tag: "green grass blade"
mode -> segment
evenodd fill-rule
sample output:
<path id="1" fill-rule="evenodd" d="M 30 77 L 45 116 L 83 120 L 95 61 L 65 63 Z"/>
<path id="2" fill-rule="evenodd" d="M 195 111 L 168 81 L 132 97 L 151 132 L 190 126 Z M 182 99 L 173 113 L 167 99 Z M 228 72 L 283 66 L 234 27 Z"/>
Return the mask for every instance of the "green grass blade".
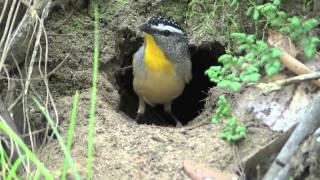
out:
<path id="1" fill-rule="evenodd" d="M 19 180 L 19 179 L 16 174 L 17 171 L 20 165 L 26 157 L 27 156 L 23 155 L 19 157 L 14 163 L 11 167 L 10 170 L 9 174 L 7 179 L 10 180 L 13 178 L 15 180 Z"/>
<path id="2" fill-rule="evenodd" d="M 94 136 L 94 123 L 96 107 L 96 88 L 98 71 L 99 53 L 99 15 L 97 2 L 93 1 L 94 25 L 94 44 L 93 63 L 92 92 L 91 96 L 90 109 L 88 137 L 88 146 L 87 173 L 87 179 L 92 179 L 93 175 L 93 156 Z"/>
<path id="3" fill-rule="evenodd" d="M 1 179 L 7 180 L 6 179 L 6 175 L 7 167 L 6 169 L 7 163 L 7 159 L 5 155 L 6 154 L 5 150 L 2 145 L 0 141 L 0 150 L 1 166 L 1 172 L 0 170 L 1 174 Z"/>
<path id="4" fill-rule="evenodd" d="M 58 141 L 63 152 L 65 156 L 68 161 L 68 163 L 70 166 L 72 170 L 73 176 L 78 180 L 80 180 L 80 176 L 74 163 L 71 157 L 70 153 L 67 148 L 62 138 L 54 124 L 54 123 L 49 114 L 46 110 L 34 96 L 33 99 L 40 110 L 46 118 L 53 131 L 53 132 L 57 138 Z"/>
<path id="5" fill-rule="evenodd" d="M 33 178 L 33 180 L 39 180 L 40 178 L 40 174 L 38 170 L 37 171 L 36 169 L 35 174 Z"/>
<path id="6" fill-rule="evenodd" d="M 14 133 L 12 129 L 5 123 L 3 119 L 0 119 L 0 131 L 4 132 L 10 138 L 24 151 L 26 156 L 35 164 L 37 168 L 45 178 L 47 180 L 53 180 L 53 176 L 50 172 L 36 156 L 27 146 L 16 133 Z"/>
<path id="7" fill-rule="evenodd" d="M 79 91 L 76 91 L 76 93 L 73 99 L 73 104 L 72 111 L 71 113 L 69 126 L 67 136 L 67 147 L 69 151 L 70 152 L 71 152 L 71 148 L 73 140 L 74 131 L 75 121 L 77 113 L 78 107 Z M 64 162 L 64 164 L 62 178 L 60 179 L 65 180 L 67 172 L 69 165 L 67 160 L 65 157 Z"/>

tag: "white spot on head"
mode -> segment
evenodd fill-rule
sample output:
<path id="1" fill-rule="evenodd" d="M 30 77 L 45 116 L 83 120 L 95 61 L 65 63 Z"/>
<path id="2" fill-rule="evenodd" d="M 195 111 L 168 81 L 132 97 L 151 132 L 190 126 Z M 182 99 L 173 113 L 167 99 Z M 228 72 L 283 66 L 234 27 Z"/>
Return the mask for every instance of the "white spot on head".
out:
<path id="1" fill-rule="evenodd" d="M 185 34 L 184 33 L 183 31 L 179 29 L 169 25 L 165 25 L 161 23 L 157 25 L 151 25 L 151 28 L 158 29 L 156 30 L 163 31 L 168 30 L 168 31 L 181 34 Z"/>

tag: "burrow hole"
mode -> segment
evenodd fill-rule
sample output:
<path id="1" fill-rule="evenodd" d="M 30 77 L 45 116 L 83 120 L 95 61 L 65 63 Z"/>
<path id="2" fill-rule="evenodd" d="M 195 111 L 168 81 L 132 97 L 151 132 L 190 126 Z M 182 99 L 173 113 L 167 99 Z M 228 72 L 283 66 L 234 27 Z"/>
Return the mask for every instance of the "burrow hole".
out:
<path id="1" fill-rule="evenodd" d="M 192 58 L 192 73 L 193 77 L 190 83 L 185 88 L 183 94 L 173 101 L 172 108 L 173 113 L 184 125 L 199 115 L 203 109 L 208 90 L 214 85 L 203 72 L 211 66 L 219 64 L 217 60 L 219 56 L 225 53 L 224 48 L 220 43 L 215 42 L 213 43 L 205 43 L 199 47 L 193 46 L 190 47 L 190 51 Z M 132 84 L 133 78 L 131 64 L 132 66 L 132 56 L 143 43 L 143 39 L 128 29 L 123 29 L 117 34 L 119 35 L 117 45 L 117 56 L 111 64 L 111 66 L 107 67 L 109 76 L 117 88 L 121 96 L 119 106 L 119 110 L 123 112 L 128 116 L 133 119 L 135 118 L 138 107 L 138 97 L 134 92 Z M 163 111 L 162 105 L 158 105 L 155 107 L 147 107 L 145 115 L 138 123 L 153 124 L 163 126 L 170 126 L 175 125 L 175 123 L 168 114 Z"/>

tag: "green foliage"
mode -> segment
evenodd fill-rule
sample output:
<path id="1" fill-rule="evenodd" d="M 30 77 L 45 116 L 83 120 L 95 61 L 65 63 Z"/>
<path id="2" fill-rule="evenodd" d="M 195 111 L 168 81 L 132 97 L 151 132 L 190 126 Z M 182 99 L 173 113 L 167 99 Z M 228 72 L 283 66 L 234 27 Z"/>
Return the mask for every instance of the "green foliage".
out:
<path id="1" fill-rule="evenodd" d="M 305 56 L 309 59 L 312 58 L 316 51 L 316 49 L 320 41 L 318 37 L 309 35 L 311 30 L 315 27 L 320 23 L 318 20 L 314 19 L 309 19 L 303 22 L 299 17 L 295 16 L 292 17 L 287 19 L 287 25 L 280 28 L 280 31 L 289 35 L 293 40 L 298 41 L 302 41 L 302 46 L 303 44 Z"/>
<path id="2" fill-rule="evenodd" d="M 71 151 L 71 147 L 73 142 L 74 131 L 75 123 L 78 107 L 79 91 L 76 91 L 76 93 L 74 97 L 73 98 L 73 103 L 72 110 L 70 118 L 68 130 L 67 135 L 67 146 L 66 144 L 68 151 L 72 152 Z M 63 164 L 62 175 L 61 180 L 65 180 L 67 176 L 67 172 L 69 165 L 67 157 L 65 156 L 64 162 Z"/>
<path id="3" fill-rule="evenodd" d="M 275 0 L 271 3 L 267 3 L 260 5 L 256 6 L 254 5 L 248 8 L 247 15 L 251 16 L 255 21 L 262 20 L 269 24 L 273 28 L 279 31 L 288 35 L 292 40 L 297 41 L 301 41 L 304 48 L 304 52 L 307 59 L 311 59 L 314 55 L 317 49 L 316 49 L 320 42 L 320 40 L 318 37 L 310 35 L 310 33 L 320 22 L 319 20 L 315 19 L 308 19 L 304 20 L 298 16 L 288 17 L 284 11 L 280 11 L 279 6 L 282 0 Z"/>
<path id="4" fill-rule="evenodd" d="M 123 6 L 128 4 L 130 2 L 127 0 L 116 0 L 117 3 L 119 3 L 119 6 Z"/>
<path id="5" fill-rule="evenodd" d="M 226 127 L 224 128 L 223 132 L 220 133 L 220 138 L 227 141 L 228 142 L 233 143 L 231 142 L 236 142 L 242 139 L 246 136 L 246 127 L 239 121 L 234 117 L 230 118 L 227 121 Z"/>
<path id="6" fill-rule="evenodd" d="M 0 131 L 18 145 L 18 146 L 25 154 L 31 162 L 33 162 L 36 168 L 45 178 L 45 179 L 52 180 L 54 179 L 52 174 L 43 164 L 37 157 L 27 146 L 17 134 L 5 123 L 4 124 L 4 120 L 0 119 Z M 14 164 L 10 169 L 9 167 L 9 176 L 15 176 L 16 173 L 15 172 Z M 9 158 L 5 158 L 4 159 L 5 155 L 4 153 L 0 158 L 1 158 L 2 165 L 4 163 L 3 161 Z M 2 174 L 2 178 L 6 178 L 6 174 Z M 17 161 L 23 161 L 21 160 L 23 156 L 22 155 L 20 160 L 20 157 Z M 3 148 L 0 148 L 0 150 L 3 154 Z M 15 162 L 15 163 L 16 164 L 18 162 Z"/>
<path id="7" fill-rule="evenodd" d="M 287 16 L 285 12 L 281 11 L 278 10 L 278 6 L 280 5 L 281 1 L 279 0 L 274 0 L 273 3 L 266 3 L 261 5 L 257 5 L 253 4 L 248 8 L 246 13 L 247 15 L 252 17 L 254 19 L 253 20 L 257 21 L 262 19 L 267 22 L 271 24 L 272 27 L 280 27 L 284 24 L 285 24 Z"/>
<path id="8" fill-rule="evenodd" d="M 19 148 L 22 153 L 15 162 L 11 165 L 9 161 L 8 157 L 2 145 L 0 145 L 0 155 L 2 167 L 1 169 L 7 169 L 2 172 L 1 177 L 8 180 L 15 179 L 19 179 L 17 172 L 23 162 L 27 159 L 31 161 L 36 166 L 36 170 L 33 174 L 33 179 L 38 179 L 42 177 L 49 180 L 54 178 L 53 172 L 49 171 L 33 152 L 28 148 L 26 144 L 22 141 L 20 137 L 13 132 L 11 128 L 0 119 L 0 131 L 18 145 Z M 57 138 L 61 148 L 64 154 L 65 158 L 62 170 L 65 174 L 70 166 L 74 179 L 80 179 L 80 176 L 74 163 L 71 157 L 71 145 L 73 141 L 73 132 L 71 132 L 74 128 L 75 114 L 77 109 L 77 105 L 79 94 L 77 91 L 74 98 L 74 102 L 72 112 L 69 128 L 67 142 L 67 147 L 64 141 L 58 131 L 56 126 L 55 126 L 53 121 L 44 107 L 40 104 L 38 100 L 34 98 L 36 104 L 40 110 L 45 116 L 50 126 L 53 130 L 53 132 Z M 61 178 L 63 179 L 66 177 L 64 176 Z M 6 173 L 8 170 L 8 174 Z"/>
<path id="9" fill-rule="evenodd" d="M 276 48 L 270 48 L 266 42 L 262 40 L 257 40 L 255 35 L 249 35 L 244 33 L 236 32 L 231 34 L 231 38 L 234 40 L 236 46 L 240 52 L 245 52 L 245 54 L 241 56 L 234 56 L 227 54 L 220 56 L 218 60 L 223 66 L 211 66 L 205 73 L 212 82 L 216 83 L 218 87 L 230 89 L 237 92 L 241 87 L 241 84 L 247 82 L 257 82 L 263 74 L 270 76 L 277 74 L 281 68 L 281 64 L 279 60 L 281 53 L 281 51 Z M 252 17 L 255 22 L 264 22 L 268 24 L 273 28 L 278 30 L 283 33 L 287 34 L 292 40 L 302 42 L 304 52 L 305 56 L 309 59 L 313 57 L 320 42 L 318 37 L 310 35 L 312 30 L 320 23 L 320 21 L 316 19 L 311 19 L 303 20 L 297 16 L 289 17 L 287 15 L 284 11 L 279 11 L 279 5 L 281 4 L 281 0 L 275 0 L 271 2 L 260 5 L 257 5 L 250 1 L 251 5 L 247 10 L 246 14 Z M 235 5 L 239 2 L 235 1 Z"/>
<path id="10" fill-rule="evenodd" d="M 224 119 L 228 120 L 223 130 L 219 135 L 220 138 L 227 141 L 231 143 L 236 142 L 246 137 L 246 130 L 245 126 L 234 117 L 232 115 L 231 111 L 231 107 L 224 95 L 220 95 L 217 103 L 217 107 L 215 111 L 212 115 L 212 123 L 214 124 L 221 123 Z"/>
<path id="11" fill-rule="evenodd" d="M 216 83 L 218 87 L 224 88 L 228 88 L 234 91 L 238 91 L 241 87 L 241 83 L 246 82 L 256 82 L 260 79 L 261 75 L 260 68 L 263 67 L 265 73 L 269 76 L 276 74 L 280 70 L 281 66 L 279 59 L 281 53 L 279 49 L 273 48 L 269 48 L 265 42 L 261 40 L 256 40 L 255 35 L 248 35 L 244 33 L 234 33 L 230 36 L 234 39 L 239 51 L 244 51 L 247 53 L 242 56 L 234 56 L 227 54 L 220 56 L 218 60 L 224 66 L 213 66 L 204 72 L 209 77 L 210 81 Z"/>
<path id="12" fill-rule="evenodd" d="M 89 179 L 93 179 L 93 161 L 94 135 L 94 131 L 95 125 L 94 127 L 96 108 L 96 102 L 97 84 L 99 65 L 99 15 L 98 3 L 93 3 L 94 21 L 94 40 L 93 63 L 92 84 L 92 88 L 90 100 L 89 124 L 88 135 L 88 145 L 87 152 L 88 156 L 87 161 L 87 178 Z"/>
<path id="13" fill-rule="evenodd" d="M 75 179 L 78 180 L 80 180 L 80 176 L 73 160 L 71 156 L 71 154 L 66 145 L 62 137 L 59 133 L 56 126 L 55 125 L 54 121 L 51 118 L 49 113 L 44 106 L 41 105 L 39 101 L 35 98 L 33 98 L 33 99 L 37 106 L 44 115 L 48 122 L 48 123 L 52 129 L 55 136 L 56 136 L 60 146 L 64 154 L 66 159 L 66 163 L 70 166 Z M 65 167 L 67 167 L 66 165 Z"/>
<path id="14" fill-rule="evenodd" d="M 193 38 L 196 38 L 198 40 L 215 40 L 227 42 L 227 37 L 231 31 L 239 31 L 239 24 L 240 18 L 238 18 L 239 13 L 236 13 L 240 10 L 239 6 L 240 4 L 239 0 L 228 0 L 218 1 L 196 0 L 190 0 L 187 7 L 187 11 L 185 13 L 185 19 L 189 26 L 189 31 L 193 33 Z"/>
<path id="15" fill-rule="evenodd" d="M 212 114 L 212 118 L 211 120 L 213 124 L 215 124 L 219 122 L 224 118 L 226 118 L 230 116 L 231 116 L 231 109 L 230 105 L 226 99 L 225 96 L 221 95 L 220 97 L 219 95 L 219 99 L 217 103 L 217 107 L 215 113 Z"/>
<path id="16" fill-rule="evenodd" d="M 12 179 L 21 179 L 19 178 L 18 178 L 17 173 L 18 168 L 22 162 L 23 161 L 24 161 L 26 156 L 24 155 L 19 156 L 12 165 L 11 163 L 5 149 L 1 143 L 0 144 L 0 152 L 1 166 L 0 177 L 4 179 L 10 180 Z M 9 171 L 8 174 L 7 176 L 7 171 Z"/>
<path id="17" fill-rule="evenodd" d="M 2 145 L 0 143 L 0 155 L 1 167 L 0 179 L 20 179 L 16 172 L 26 158 L 31 161 L 33 167 L 35 167 L 35 170 L 31 175 L 29 171 L 27 175 L 30 179 L 43 179 L 50 180 L 57 179 L 56 173 L 47 169 L 44 165 L 38 158 L 28 147 L 23 141 L 4 121 L 5 120 L 0 119 L 0 132 L 14 142 L 19 148 L 22 154 L 12 165 L 8 161 L 9 159 Z M 64 162 L 62 166 L 62 179 L 66 179 L 66 174 L 68 171 L 69 166 L 70 168 L 74 179 L 80 179 L 80 174 L 79 176 L 78 170 L 71 156 L 71 147 L 73 140 L 74 129 L 77 111 L 78 104 L 79 92 L 77 91 L 74 97 L 73 105 L 67 137 L 67 145 L 64 141 L 62 137 L 59 133 L 56 126 L 50 116 L 45 107 L 41 105 L 38 100 L 34 98 L 34 100 L 39 109 L 45 116 L 50 126 L 53 130 L 54 135 L 57 137 L 60 147 L 63 153 L 65 158 Z M 96 103 L 96 89 L 98 69 L 99 53 L 99 28 L 98 23 L 99 17 L 98 13 L 97 4 L 94 3 L 95 17 L 95 21 L 94 25 L 95 29 L 94 34 L 94 49 L 93 68 L 92 93 L 91 97 L 89 126 L 88 137 L 88 147 L 87 178 L 92 180 L 93 172 L 93 162 L 94 122 Z"/>

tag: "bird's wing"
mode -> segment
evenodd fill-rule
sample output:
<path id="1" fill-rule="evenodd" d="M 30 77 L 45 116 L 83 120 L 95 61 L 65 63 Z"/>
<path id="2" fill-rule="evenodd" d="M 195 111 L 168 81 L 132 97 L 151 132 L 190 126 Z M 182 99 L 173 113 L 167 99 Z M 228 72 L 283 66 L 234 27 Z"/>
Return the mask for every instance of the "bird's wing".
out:
<path id="1" fill-rule="evenodd" d="M 139 75 L 140 74 L 144 72 L 144 63 L 143 61 L 144 49 L 142 45 L 138 50 L 133 56 L 133 76 Z"/>
<path id="2" fill-rule="evenodd" d="M 179 73 L 184 79 L 185 83 L 189 83 L 192 78 L 192 67 L 191 58 L 188 45 L 187 39 L 181 39 L 181 41 L 178 41 L 175 47 L 174 48 L 176 49 L 175 58 L 178 60 L 177 65 L 177 73 Z"/>

